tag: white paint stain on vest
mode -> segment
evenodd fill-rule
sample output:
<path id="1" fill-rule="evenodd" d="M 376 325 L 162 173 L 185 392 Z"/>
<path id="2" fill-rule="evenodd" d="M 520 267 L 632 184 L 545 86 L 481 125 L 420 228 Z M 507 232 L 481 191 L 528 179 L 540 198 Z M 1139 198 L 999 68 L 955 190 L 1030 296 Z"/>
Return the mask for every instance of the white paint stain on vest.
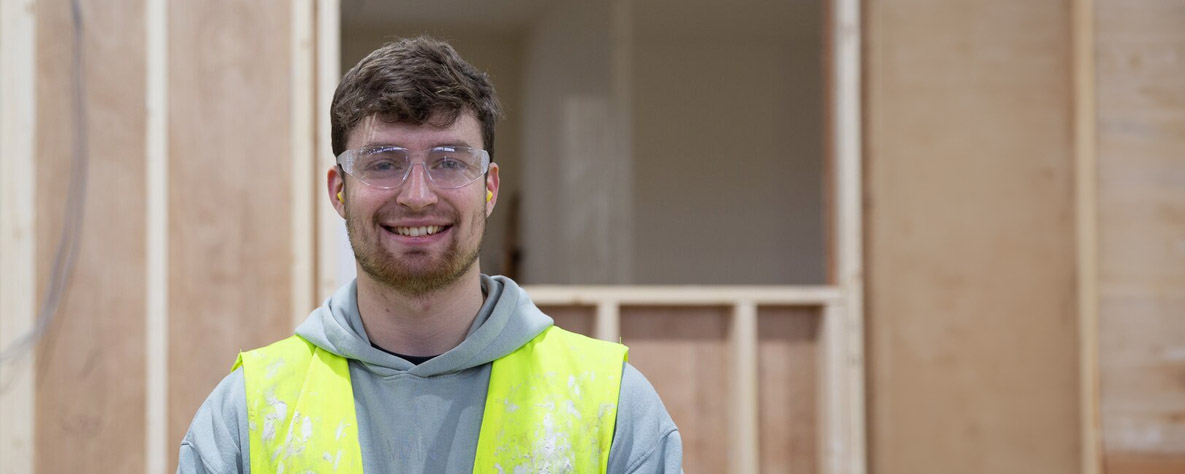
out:
<path id="1" fill-rule="evenodd" d="M 308 416 L 302 417 L 302 421 L 301 441 L 304 442 L 312 437 L 312 424 Z"/>
<path id="2" fill-rule="evenodd" d="M 581 398 L 581 393 L 580 386 L 577 382 L 575 375 L 569 375 L 568 382 L 568 386 L 571 393 L 574 397 Z M 591 379 L 592 374 L 589 374 Z"/>
<path id="3" fill-rule="evenodd" d="M 274 379 L 280 368 L 282 368 L 285 364 L 284 359 L 278 357 L 273 363 L 269 364 L 266 370 L 266 379 Z"/>
<path id="4" fill-rule="evenodd" d="M 334 470 L 336 470 L 338 466 L 342 454 L 342 450 L 338 450 L 335 456 L 328 452 L 323 452 L 323 460 L 328 463 L 332 464 Z"/>
<path id="5" fill-rule="evenodd" d="M 286 403 L 277 399 L 274 395 L 269 393 L 266 397 L 266 401 L 271 411 L 270 413 L 265 414 L 263 431 L 261 436 L 263 441 L 267 442 L 273 440 L 276 434 L 277 424 L 286 420 L 287 407 Z"/>
<path id="6" fill-rule="evenodd" d="M 538 473 L 550 474 L 569 473 L 574 472 L 574 452 L 570 442 L 569 433 L 564 429 L 557 429 L 556 422 L 551 413 L 547 413 L 544 417 L 541 431 L 534 444 L 532 455 L 534 463 L 528 471 L 527 466 L 516 466 L 515 474 Z M 549 403 L 549 409 L 554 410 L 554 403 Z M 579 412 L 575 415 L 579 418 Z"/>
<path id="7" fill-rule="evenodd" d="M 308 416 L 303 416 L 299 411 L 295 411 L 285 440 L 283 444 L 279 446 L 273 456 L 278 456 L 282 455 L 286 458 L 290 457 L 299 456 L 313 435 L 313 426 L 312 422 Z"/>
<path id="8" fill-rule="evenodd" d="M 530 473 L 559 474 L 576 472 L 575 457 L 578 453 L 572 443 L 577 442 L 589 445 L 581 447 L 580 452 L 590 456 L 590 465 L 599 465 L 601 449 L 596 438 L 602 423 L 606 422 L 607 415 L 617 407 L 611 403 L 602 403 L 597 408 L 596 418 L 586 417 L 578 407 L 583 397 L 582 388 L 596 380 L 596 373 L 587 372 L 568 376 L 565 384 L 556 379 L 555 373 L 545 374 L 537 380 L 531 380 L 521 386 L 516 386 L 511 392 L 545 390 L 549 387 L 552 391 L 539 399 L 531 407 L 532 412 L 543 414 L 540 425 L 535 427 L 533 435 L 523 450 L 514 446 L 518 441 L 505 440 L 511 444 L 502 446 L 496 450 L 504 462 L 514 459 L 507 467 L 497 462 L 493 466 L 499 474 L 508 474 L 506 469 L 510 467 L 512 474 L 526 474 Z M 508 398 L 499 400 L 508 414 L 520 409 Z"/>

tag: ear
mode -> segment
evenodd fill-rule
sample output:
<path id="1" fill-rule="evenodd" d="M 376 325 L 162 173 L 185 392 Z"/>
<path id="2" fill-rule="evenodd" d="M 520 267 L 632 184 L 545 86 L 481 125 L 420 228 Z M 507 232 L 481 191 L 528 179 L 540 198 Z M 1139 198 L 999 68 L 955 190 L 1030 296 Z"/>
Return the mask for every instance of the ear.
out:
<path id="1" fill-rule="evenodd" d="M 486 202 L 486 214 L 488 218 L 492 213 L 498 198 L 500 182 L 499 173 L 499 166 L 495 163 L 491 163 L 485 179 L 485 194 L 491 197 Z"/>
<path id="2" fill-rule="evenodd" d="M 335 165 L 328 170 L 327 179 L 327 186 L 330 202 L 341 217 L 345 219 L 345 206 L 344 202 L 345 196 L 345 184 L 344 177 L 341 173 L 339 167 Z M 342 199 L 338 200 L 339 193 L 341 193 Z"/>

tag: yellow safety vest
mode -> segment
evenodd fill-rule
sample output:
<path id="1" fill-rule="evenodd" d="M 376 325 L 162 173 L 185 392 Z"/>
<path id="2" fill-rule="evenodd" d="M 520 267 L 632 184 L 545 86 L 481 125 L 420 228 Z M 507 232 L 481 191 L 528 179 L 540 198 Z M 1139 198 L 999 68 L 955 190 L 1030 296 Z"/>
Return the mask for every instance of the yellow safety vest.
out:
<path id="1" fill-rule="evenodd" d="M 515 351 L 493 362 L 474 464 L 474 473 L 552 472 L 575 473 L 606 472 L 614 428 L 622 367 L 627 358 L 626 346 L 592 339 L 552 326 Z M 321 472 L 362 473 L 362 457 L 347 359 L 323 350 L 297 335 L 268 346 L 240 354 L 234 368 L 243 367 L 247 409 L 252 474 Z"/>

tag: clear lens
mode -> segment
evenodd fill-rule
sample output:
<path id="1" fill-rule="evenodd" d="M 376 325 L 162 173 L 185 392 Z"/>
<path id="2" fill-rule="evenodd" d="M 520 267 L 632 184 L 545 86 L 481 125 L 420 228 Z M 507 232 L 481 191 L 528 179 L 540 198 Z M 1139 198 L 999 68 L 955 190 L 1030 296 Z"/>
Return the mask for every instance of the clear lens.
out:
<path id="1" fill-rule="evenodd" d="M 374 147 L 344 151 L 338 158 L 338 162 L 346 172 L 368 185 L 385 189 L 391 189 L 400 186 L 410 173 L 416 162 L 411 151 L 400 147 Z M 486 151 L 467 147 L 445 146 L 428 150 L 422 163 L 431 183 L 438 188 L 456 188 L 464 186 L 478 179 L 488 170 L 489 156 Z"/>

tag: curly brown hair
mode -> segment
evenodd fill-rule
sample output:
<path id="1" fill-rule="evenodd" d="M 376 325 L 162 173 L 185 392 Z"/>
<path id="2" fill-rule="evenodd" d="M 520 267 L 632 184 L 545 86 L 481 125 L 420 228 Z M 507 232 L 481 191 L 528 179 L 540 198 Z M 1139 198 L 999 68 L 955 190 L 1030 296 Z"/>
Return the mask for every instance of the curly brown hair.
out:
<path id="1" fill-rule="evenodd" d="M 336 89 L 330 109 L 332 149 L 335 157 L 345 151 L 348 133 L 365 118 L 374 115 L 385 121 L 420 125 L 436 118 L 435 126 L 449 126 L 466 109 L 473 111 L 481 125 L 483 145 L 493 159 L 494 151 L 494 127 L 501 114 L 501 107 L 492 84 L 486 74 L 467 62 L 446 42 L 425 35 L 390 42 L 375 50 L 346 73 Z"/>

